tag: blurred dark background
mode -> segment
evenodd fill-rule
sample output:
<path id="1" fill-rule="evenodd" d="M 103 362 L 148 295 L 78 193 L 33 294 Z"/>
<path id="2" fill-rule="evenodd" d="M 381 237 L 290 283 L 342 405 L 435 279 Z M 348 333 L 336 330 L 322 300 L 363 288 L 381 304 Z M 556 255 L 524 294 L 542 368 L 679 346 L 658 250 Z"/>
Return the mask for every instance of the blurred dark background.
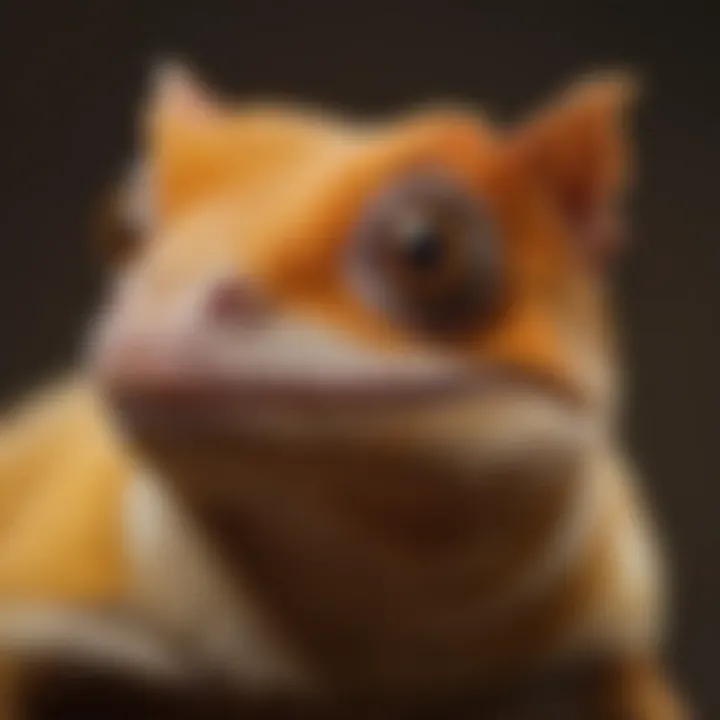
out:
<path id="1" fill-rule="evenodd" d="M 100 269 L 89 250 L 87 220 L 99 193 L 130 156 L 138 100 L 151 63 L 168 55 L 187 59 L 217 88 L 237 96 L 274 95 L 320 102 L 343 110 L 376 113 L 433 98 L 458 98 L 480 103 L 496 118 L 514 118 L 579 71 L 612 65 L 629 66 L 641 72 L 647 88 L 637 121 L 641 181 L 635 200 L 635 243 L 619 275 L 620 302 L 628 344 L 629 396 L 626 433 L 633 453 L 644 471 L 671 545 L 677 581 L 673 661 L 686 686 L 709 718 L 720 717 L 720 684 L 716 683 L 720 573 L 718 569 L 718 413 L 720 409 L 719 295 L 720 47 L 709 15 L 686 3 L 670 5 L 610 2 L 440 2 L 402 6 L 396 4 L 269 2 L 188 3 L 133 0 L 52 3 L 5 0 L 0 11 L 1 133 L 0 171 L 5 189 L 0 199 L 0 399 L 5 401 L 74 361 L 86 321 L 102 287 Z"/>

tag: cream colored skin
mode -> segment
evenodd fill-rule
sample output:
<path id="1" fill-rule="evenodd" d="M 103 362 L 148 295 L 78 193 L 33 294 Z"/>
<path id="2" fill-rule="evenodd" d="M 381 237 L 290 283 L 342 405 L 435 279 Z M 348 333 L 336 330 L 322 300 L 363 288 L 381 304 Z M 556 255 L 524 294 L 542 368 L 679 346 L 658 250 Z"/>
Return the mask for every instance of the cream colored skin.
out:
<path id="1" fill-rule="evenodd" d="M 572 289 L 574 314 L 563 315 L 562 354 L 585 401 L 580 404 L 548 377 L 498 375 L 490 362 L 419 345 L 402 348 L 366 340 L 362 333 L 303 309 L 257 310 L 254 288 L 218 327 L 207 313 L 208 297 L 229 276 L 244 283 L 256 258 L 214 240 L 238 232 L 235 215 L 207 204 L 158 230 L 151 214 L 134 212 L 148 237 L 159 235 L 125 270 L 92 335 L 91 380 L 71 382 L 28 406 L 0 438 L 0 486 L 6 506 L 18 503 L 27 519 L 8 523 L 0 560 L 0 639 L 15 667 L 50 656 L 77 656 L 157 677 L 159 682 L 193 683 L 199 678 L 234 687 L 240 697 L 267 691 L 323 701 L 338 692 L 379 691 L 404 695 L 483 688 L 548 667 L 553 661 L 599 655 L 618 672 L 599 680 L 598 699 L 622 717 L 661 720 L 683 717 L 659 669 L 664 590 L 656 539 L 611 430 L 616 380 L 595 297 L 586 283 Z M 188 82 L 174 77 L 164 83 L 175 113 L 192 113 L 205 106 Z M 180 248 L 196 243 L 201 229 L 204 262 L 179 263 Z M 328 153 L 348 152 L 339 139 Z"/>

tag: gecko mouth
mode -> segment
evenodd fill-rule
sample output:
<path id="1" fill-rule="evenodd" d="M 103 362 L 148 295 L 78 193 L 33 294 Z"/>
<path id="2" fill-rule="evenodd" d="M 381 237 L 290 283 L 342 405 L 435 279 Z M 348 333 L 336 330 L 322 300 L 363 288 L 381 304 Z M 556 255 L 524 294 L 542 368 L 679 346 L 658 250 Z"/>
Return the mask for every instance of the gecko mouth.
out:
<path id="1" fill-rule="evenodd" d="M 92 365 L 99 385 L 115 409 L 132 424 L 159 424 L 175 427 L 192 427 L 242 422 L 251 423 L 281 416 L 297 425 L 322 419 L 324 425 L 344 422 L 350 416 L 380 417 L 395 413 L 424 412 L 437 406 L 500 393 L 544 393 L 564 403 L 575 403 L 578 397 L 551 377 L 508 366 L 487 366 L 443 354 L 384 353 L 340 342 L 333 336 L 293 324 L 249 334 L 239 342 L 237 337 L 200 336 L 196 333 L 142 334 L 113 339 L 100 347 Z"/>

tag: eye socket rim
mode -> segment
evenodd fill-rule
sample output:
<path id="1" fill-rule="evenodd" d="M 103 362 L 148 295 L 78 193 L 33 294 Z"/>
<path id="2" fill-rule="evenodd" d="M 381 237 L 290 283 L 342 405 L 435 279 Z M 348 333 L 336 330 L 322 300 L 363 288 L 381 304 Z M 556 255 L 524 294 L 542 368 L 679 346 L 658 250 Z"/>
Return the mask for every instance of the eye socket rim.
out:
<path id="1" fill-rule="evenodd" d="M 496 225 L 483 199 L 449 174 L 433 168 L 413 171 L 399 176 L 366 201 L 351 234 L 350 270 L 351 284 L 364 302 L 401 323 L 408 329 L 426 337 L 439 338 L 471 332 L 484 324 L 499 311 L 504 261 Z M 397 288 L 393 288 L 389 273 L 383 269 L 378 257 L 383 242 L 382 223 L 397 212 L 402 203 L 412 199 L 418 206 L 429 199 L 439 207 L 446 202 L 445 211 L 460 211 L 461 217 L 457 224 L 477 240 L 469 250 L 466 274 L 456 292 L 445 299 L 444 307 L 413 308 L 412 298 L 403 298 Z"/>

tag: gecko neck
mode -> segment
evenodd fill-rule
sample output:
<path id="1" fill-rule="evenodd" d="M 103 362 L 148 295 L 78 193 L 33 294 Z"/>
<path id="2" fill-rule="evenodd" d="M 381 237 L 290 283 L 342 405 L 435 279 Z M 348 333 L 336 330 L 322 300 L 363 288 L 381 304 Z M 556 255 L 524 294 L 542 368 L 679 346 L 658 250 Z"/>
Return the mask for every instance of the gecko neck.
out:
<path id="1" fill-rule="evenodd" d="M 464 682 L 514 661 L 517 654 L 531 655 L 519 647 L 504 659 L 508 623 L 517 622 L 519 612 L 552 585 L 553 577 L 581 551 L 588 512 L 592 510 L 587 459 L 548 467 L 497 467 L 470 482 L 454 475 L 446 466 L 388 455 L 349 454 L 347 448 L 276 448 L 216 441 L 211 448 L 182 443 L 153 451 L 162 461 L 158 470 L 173 483 L 231 570 L 242 574 L 283 631 L 336 687 L 363 685 L 370 687 Z"/>

